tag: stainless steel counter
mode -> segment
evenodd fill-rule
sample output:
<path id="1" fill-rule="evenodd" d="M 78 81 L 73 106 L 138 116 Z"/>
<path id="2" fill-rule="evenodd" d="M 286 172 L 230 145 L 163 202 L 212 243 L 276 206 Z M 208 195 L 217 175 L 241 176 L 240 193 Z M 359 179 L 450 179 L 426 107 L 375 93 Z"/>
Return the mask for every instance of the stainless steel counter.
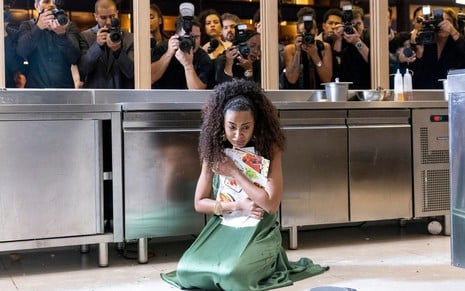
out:
<path id="1" fill-rule="evenodd" d="M 69 149 L 61 152 L 62 159 L 75 158 L 82 162 L 89 157 L 98 157 L 86 165 L 96 177 L 97 184 L 89 184 L 95 197 L 102 197 L 103 175 L 112 180 L 113 228 L 111 233 L 102 234 L 102 219 L 97 217 L 92 223 L 96 225 L 94 238 L 97 243 L 161 236 L 195 234 L 201 229 L 204 218 L 193 211 L 187 211 L 191 202 L 186 203 L 194 193 L 195 181 L 200 169 L 196 154 L 201 109 L 211 91 L 139 90 L 0 90 L 0 131 L 5 141 L 17 136 L 21 130 L 32 136 L 38 132 L 47 139 L 74 140 L 76 146 L 65 145 Z M 297 230 L 297 226 L 393 218 L 407 218 L 412 216 L 412 176 L 405 172 L 412 168 L 411 123 L 411 112 L 418 109 L 446 109 L 448 105 L 442 91 L 414 91 L 414 101 L 401 102 L 385 101 L 358 101 L 336 102 L 311 101 L 322 95 L 322 91 L 270 91 L 266 93 L 280 112 L 290 149 L 283 164 L 286 179 L 282 213 L 282 225 Z M 9 237 L 10 241 L 6 242 L 4 234 L 0 233 L 0 250 L 64 245 L 95 241 L 83 238 L 79 229 L 72 238 L 53 240 L 43 233 L 34 238 L 41 243 Z M 47 160 L 54 158 L 54 144 L 38 144 L 39 137 L 28 140 L 28 156 L 42 156 L 41 163 L 48 165 Z M 399 113 L 403 119 L 400 125 L 381 119 L 374 124 L 372 119 L 363 118 L 368 124 L 355 124 L 363 112 L 371 112 L 375 117 L 384 112 Z M 0 150 L 13 166 L 24 157 L 26 147 L 18 154 L 15 142 L 6 142 Z M 24 163 L 3 191 L 10 191 L 24 179 L 23 170 L 37 171 L 32 163 Z M 29 188 L 36 190 L 25 194 L 25 198 L 55 190 L 49 185 L 41 185 L 40 179 L 29 182 Z M 382 215 L 365 211 L 374 203 L 382 208 L 384 201 L 403 204 L 396 209 L 383 209 Z M 379 177 L 367 184 L 363 178 L 366 163 L 371 163 L 374 171 L 385 171 Z M 388 190 L 381 193 L 369 189 L 382 185 L 397 185 L 400 193 L 395 200 Z M 85 181 L 93 179 L 74 173 L 71 166 L 67 168 L 55 168 L 55 178 L 68 173 Z M 102 171 L 106 162 L 101 152 L 110 151 L 111 169 Z M 322 205 L 338 205 L 336 212 L 322 213 Z M 102 200 L 92 201 L 91 209 L 101 209 Z M 3 163 L 0 170 L 11 175 L 11 168 Z M 380 126 L 393 136 L 390 140 L 380 132 Z M 177 217 L 169 227 L 162 224 L 173 217 Z M 296 231 L 290 245 L 297 247 Z M 38 123 L 43 126 L 39 132 L 33 126 Z M 64 189 L 76 186 L 72 183 L 63 185 Z M 401 168 L 402 176 L 392 173 Z M 188 215 L 179 219 L 179 211 Z M 385 156 L 393 157 L 389 161 L 383 162 Z M 80 153 L 82 148 L 90 149 L 84 154 Z M 384 144 L 388 141 L 394 142 L 391 147 Z M 378 199 L 374 200 L 372 193 L 378 193 Z M 103 142 L 107 139 L 111 139 L 107 147 Z M 337 165 L 337 172 L 329 165 Z M 82 135 L 76 134 L 83 127 Z M 138 259 L 144 261 L 146 254 Z M 29 215 L 35 216 L 32 208 Z M 395 148 L 399 152 L 388 152 Z M 367 160 L 353 160 L 359 157 Z M 89 141 L 96 147 L 88 146 Z M 13 120 L 19 124 L 6 122 Z M 370 157 L 363 153 L 373 153 Z M 188 227 L 175 227 L 183 224 Z M 127 220 L 123 226 L 124 215 Z"/>

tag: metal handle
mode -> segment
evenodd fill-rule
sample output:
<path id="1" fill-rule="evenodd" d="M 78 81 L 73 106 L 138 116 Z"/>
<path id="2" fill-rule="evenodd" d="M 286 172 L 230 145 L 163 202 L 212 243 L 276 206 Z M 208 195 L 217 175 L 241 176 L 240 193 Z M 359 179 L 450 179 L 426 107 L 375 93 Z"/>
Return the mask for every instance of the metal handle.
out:
<path id="1" fill-rule="evenodd" d="M 298 130 L 315 129 L 345 129 L 348 127 L 344 126 L 340 125 L 341 126 L 286 126 L 282 127 L 282 129 L 287 130 Z"/>
<path id="2" fill-rule="evenodd" d="M 349 125 L 348 127 L 349 129 L 360 128 L 368 128 L 366 129 L 375 128 L 409 128 L 412 126 L 408 124 L 385 124 L 383 125 Z"/>
<path id="3" fill-rule="evenodd" d="M 172 133 L 177 132 L 175 133 L 182 132 L 200 132 L 200 129 L 191 129 L 183 128 L 185 129 L 173 128 L 124 128 L 123 131 L 126 132 L 138 132 L 145 133 L 143 132 L 149 133 L 153 132 L 160 133 Z"/>

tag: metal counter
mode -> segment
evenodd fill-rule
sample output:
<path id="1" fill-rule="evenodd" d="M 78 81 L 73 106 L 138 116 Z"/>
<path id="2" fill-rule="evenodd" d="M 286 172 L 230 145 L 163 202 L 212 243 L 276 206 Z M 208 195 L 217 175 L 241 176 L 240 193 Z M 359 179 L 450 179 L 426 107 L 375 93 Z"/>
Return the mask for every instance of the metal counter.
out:
<path id="1" fill-rule="evenodd" d="M 64 208 L 77 204 L 86 213 L 83 225 L 65 216 L 65 210 L 56 212 L 62 225 L 57 227 L 50 222 L 54 212 L 42 219 L 41 227 L 31 227 L 28 231 L 15 233 L 13 223 L 0 234 L 0 250 L 6 250 L 99 242 L 120 242 L 137 238 L 141 244 L 139 261 L 147 260 L 146 239 L 150 237 L 196 234 L 202 229 L 205 218 L 193 210 L 193 194 L 200 169 L 197 148 L 201 109 L 211 91 L 137 90 L 0 90 L 0 133 L 5 136 L 4 140 L 15 138 L 2 144 L 2 158 L 10 162 L 2 165 L 2 175 L 15 175 L 1 191 L 10 193 L 27 177 L 31 179 L 35 174 L 39 179 L 24 184 L 31 196 L 44 195 L 47 207 Z M 413 216 L 412 177 L 411 112 L 415 110 L 446 109 L 447 105 L 442 91 L 414 92 L 415 101 L 401 102 L 386 101 L 380 102 L 310 102 L 320 91 L 268 91 L 267 94 L 279 111 L 288 142 L 288 151 L 284 153 L 283 165 L 285 182 L 281 216 L 283 228 L 291 228 L 291 246 L 297 247 L 297 230 L 299 226 L 394 218 L 408 218 Z M 107 181 L 112 185 L 113 228 L 111 233 L 102 233 L 102 195 Z M 28 217 L 35 217 L 35 209 L 20 201 L 19 207 L 29 210 Z M 53 171 L 37 171 L 38 164 L 50 166 Z M 9 199 L 5 205 L 17 203 L 12 197 L 17 195 L 0 195 Z M 395 185 L 395 192 L 381 189 Z M 76 189 L 76 180 L 83 181 L 80 189 Z M 382 112 L 389 122 L 379 121 Z M 366 116 L 370 111 L 378 121 Z M 394 121 L 396 114 L 400 114 L 400 122 Z"/>

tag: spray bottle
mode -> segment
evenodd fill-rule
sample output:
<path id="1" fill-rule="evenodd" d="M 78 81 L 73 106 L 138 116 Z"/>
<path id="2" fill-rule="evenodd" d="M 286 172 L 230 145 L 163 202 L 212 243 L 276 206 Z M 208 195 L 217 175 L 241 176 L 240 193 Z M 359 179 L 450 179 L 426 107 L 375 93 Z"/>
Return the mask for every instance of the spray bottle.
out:
<path id="1" fill-rule="evenodd" d="M 403 78 L 398 68 L 397 71 L 394 77 L 394 101 L 405 101 L 404 97 L 403 84 Z"/>
<path id="2" fill-rule="evenodd" d="M 413 100 L 412 78 L 412 76 L 407 68 L 406 72 L 403 77 L 403 86 L 404 96 L 407 101 L 409 101 Z"/>

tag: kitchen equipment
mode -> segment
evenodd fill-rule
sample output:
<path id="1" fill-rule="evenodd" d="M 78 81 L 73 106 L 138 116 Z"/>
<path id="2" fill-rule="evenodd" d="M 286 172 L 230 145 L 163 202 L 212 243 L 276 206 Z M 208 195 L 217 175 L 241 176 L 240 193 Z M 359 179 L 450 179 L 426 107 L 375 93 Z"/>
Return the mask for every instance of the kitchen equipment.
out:
<path id="1" fill-rule="evenodd" d="M 360 101 L 381 101 L 386 100 L 389 96 L 390 95 L 388 91 L 383 89 L 384 88 L 378 88 L 375 90 L 366 90 L 359 92 L 358 92 L 357 96 Z"/>
<path id="2" fill-rule="evenodd" d="M 328 100 L 332 102 L 343 101 L 347 101 L 348 99 L 348 88 L 351 83 L 352 85 L 352 82 L 340 82 L 338 77 L 337 79 L 336 77 L 335 82 L 332 82 L 322 83 L 325 87 L 326 96 Z"/>

